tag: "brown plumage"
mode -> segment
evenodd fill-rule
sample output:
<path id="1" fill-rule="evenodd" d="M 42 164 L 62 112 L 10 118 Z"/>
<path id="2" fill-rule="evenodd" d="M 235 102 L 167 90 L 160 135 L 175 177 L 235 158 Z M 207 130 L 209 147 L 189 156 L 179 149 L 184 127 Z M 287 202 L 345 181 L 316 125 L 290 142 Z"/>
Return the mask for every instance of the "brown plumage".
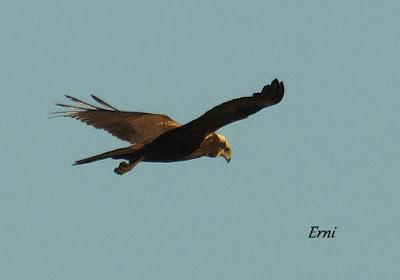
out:
<path id="1" fill-rule="evenodd" d="M 129 171 L 137 164 L 142 161 L 147 162 L 171 162 L 194 159 L 204 156 L 213 157 L 223 156 L 229 163 L 231 156 L 231 148 L 225 137 L 214 132 L 218 129 L 230 123 L 246 118 L 262 109 L 280 102 L 284 94 L 284 84 L 275 79 L 270 85 L 266 85 L 260 93 L 255 93 L 251 96 L 238 98 L 221 104 L 213 108 L 198 118 L 184 125 L 178 123 L 166 115 L 137 112 L 120 111 L 92 94 L 92 98 L 104 107 L 99 107 L 67 95 L 65 96 L 77 105 L 69 105 L 57 103 L 55 104 L 70 110 L 56 113 L 58 115 L 77 119 L 96 128 L 103 129 L 122 140 L 130 142 L 132 145 L 76 161 L 75 165 L 87 163 L 108 158 L 129 160 L 129 163 L 121 161 L 120 166 L 114 169 L 115 173 L 121 175 Z"/>

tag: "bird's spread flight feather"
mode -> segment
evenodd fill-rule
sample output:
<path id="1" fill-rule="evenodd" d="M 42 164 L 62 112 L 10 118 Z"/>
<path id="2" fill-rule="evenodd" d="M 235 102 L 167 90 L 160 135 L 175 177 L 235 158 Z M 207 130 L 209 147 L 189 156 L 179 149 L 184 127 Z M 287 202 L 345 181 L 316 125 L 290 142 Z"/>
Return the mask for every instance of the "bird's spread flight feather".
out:
<path id="1" fill-rule="evenodd" d="M 223 103 L 211 109 L 198 118 L 181 127 L 183 131 L 186 130 L 188 134 L 190 131 L 195 132 L 208 133 L 213 132 L 224 126 L 236 121 L 244 119 L 266 107 L 279 103 L 282 99 L 284 94 L 284 84 L 276 79 L 272 81 L 271 85 L 266 85 L 260 93 L 255 93 L 251 96 L 234 99 Z"/>
<path id="2" fill-rule="evenodd" d="M 180 126 L 180 124 L 165 115 L 139 112 L 133 112 L 121 111 L 110 105 L 96 96 L 92 95 L 93 99 L 100 104 L 107 108 L 98 107 L 68 95 L 66 97 L 82 107 L 57 103 L 55 104 L 59 106 L 68 108 L 72 110 L 61 112 L 57 112 L 59 116 L 63 116 L 77 119 L 96 128 L 103 129 L 115 136 L 125 141 L 132 143 L 148 142 L 167 131 Z"/>

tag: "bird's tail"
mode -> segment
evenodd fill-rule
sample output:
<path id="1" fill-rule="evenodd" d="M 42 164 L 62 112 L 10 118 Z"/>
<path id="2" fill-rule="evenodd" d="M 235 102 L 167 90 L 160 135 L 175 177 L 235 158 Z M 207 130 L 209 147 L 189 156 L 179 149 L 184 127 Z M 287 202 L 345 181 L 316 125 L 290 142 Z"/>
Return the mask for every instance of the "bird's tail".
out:
<path id="1" fill-rule="evenodd" d="M 93 156 L 79 160 L 74 163 L 74 165 L 79 165 L 88 163 L 109 158 L 116 159 L 128 159 L 130 154 L 138 150 L 138 147 L 132 146 L 129 147 L 121 148 Z"/>

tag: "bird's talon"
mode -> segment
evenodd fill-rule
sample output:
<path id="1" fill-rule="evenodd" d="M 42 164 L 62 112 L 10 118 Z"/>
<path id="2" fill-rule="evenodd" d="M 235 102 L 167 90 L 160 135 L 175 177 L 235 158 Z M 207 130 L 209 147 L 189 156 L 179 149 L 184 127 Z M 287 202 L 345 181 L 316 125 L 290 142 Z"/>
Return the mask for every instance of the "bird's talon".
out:
<path id="1" fill-rule="evenodd" d="M 126 172 L 123 172 L 119 167 L 114 169 L 114 173 L 118 175 L 122 175 Z"/>

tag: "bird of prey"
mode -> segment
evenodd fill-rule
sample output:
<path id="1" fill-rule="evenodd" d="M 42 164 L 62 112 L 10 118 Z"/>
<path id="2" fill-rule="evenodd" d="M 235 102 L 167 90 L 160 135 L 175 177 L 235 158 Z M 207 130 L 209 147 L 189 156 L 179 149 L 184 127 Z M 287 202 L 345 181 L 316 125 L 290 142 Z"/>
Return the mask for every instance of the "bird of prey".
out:
<path id="1" fill-rule="evenodd" d="M 231 159 L 231 148 L 227 139 L 222 135 L 214 132 L 220 128 L 233 122 L 244 119 L 269 106 L 275 105 L 282 100 L 284 93 L 284 84 L 276 79 L 269 85 L 264 86 L 261 92 L 254 93 L 250 96 L 234 99 L 223 103 L 213 108 L 197 118 L 183 125 L 165 115 L 149 113 L 122 111 L 117 109 L 94 95 L 91 97 L 102 106 L 96 106 L 68 95 L 65 96 L 76 104 L 70 105 L 56 103 L 56 105 L 67 108 L 67 111 L 55 112 L 59 116 L 74 118 L 94 127 L 105 130 L 114 136 L 130 143 L 130 146 L 110 151 L 76 161 L 75 166 L 109 158 L 123 161 L 113 170 L 116 174 L 121 175 L 131 170 L 140 162 L 172 162 L 188 160 L 203 157 L 223 157 L 228 163 Z"/>

